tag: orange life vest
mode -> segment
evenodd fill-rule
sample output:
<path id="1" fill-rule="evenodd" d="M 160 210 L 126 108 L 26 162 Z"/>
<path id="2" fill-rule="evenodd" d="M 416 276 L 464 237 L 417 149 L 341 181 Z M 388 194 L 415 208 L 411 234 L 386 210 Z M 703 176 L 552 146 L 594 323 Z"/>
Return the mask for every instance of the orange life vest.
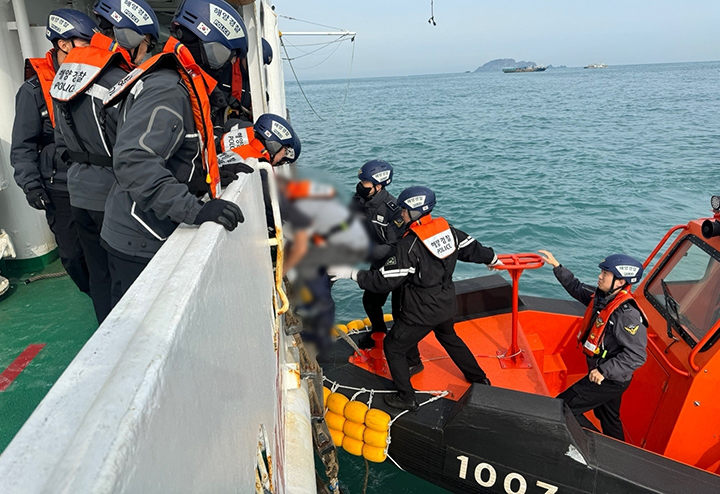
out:
<path id="1" fill-rule="evenodd" d="M 444 259 L 454 253 L 457 249 L 455 238 L 447 221 L 443 218 L 439 217 L 433 219 L 429 213 L 411 224 L 407 233 L 411 231 L 418 236 L 430 253 L 439 259 Z"/>
<path id="2" fill-rule="evenodd" d="M 73 48 L 68 54 L 55 75 L 50 91 L 52 98 L 62 102 L 67 102 L 88 90 L 95 79 L 102 73 L 103 69 L 111 64 L 116 64 L 129 72 L 133 67 L 128 52 L 122 48 L 110 38 L 97 32 L 92 38 L 89 46 Z"/>
<path id="3" fill-rule="evenodd" d="M 45 100 L 49 117 L 53 126 L 55 125 L 54 118 L 54 112 L 52 98 L 50 94 L 50 89 L 55 75 L 54 58 L 53 60 L 54 50 L 49 50 L 44 58 L 38 58 L 26 59 L 25 70 L 25 80 L 30 80 L 33 76 L 37 76 L 40 83 L 43 96 Z"/>
<path id="4" fill-rule="evenodd" d="M 620 291 L 607 306 L 598 312 L 593 309 L 594 294 L 592 299 L 585 312 L 580 331 L 577 336 L 578 342 L 582 345 L 584 353 L 590 356 L 596 356 L 600 354 L 601 350 L 601 345 L 608 321 L 613 312 L 617 309 L 624 303 L 629 300 L 635 301 L 629 287 Z"/>
<path id="5" fill-rule="evenodd" d="M 254 158 L 259 160 L 263 159 L 268 162 L 272 162 L 271 157 L 264 145 L 260 140 L 254 137 L 254 130 L 249 126 L 249 132 L 252 133 L 252 140 L 247 144 L 229 150 L 237 154 L 243 159 Z"/>
<path id="6" fill-rule="evenodd" d="M 335 190 L 331 185 L 322 184 L 309 180 L 303 180 L 299 181 L 293 181 L 288 184 L 286 193 L 289 200 L 312 199 L 329 199 L 335 197 Z"/>
<path id="7" fill-rule="evenodd" d="M 164 47 L 163 52 L 154 56 L 128 74 L 111 89 L 105 99 L 105 106 L 115 104 L 141 76 L 158 67 L 172 60 L 189 93 L 196 128 L 201 136 L 201 152 L 203 167 L 212 197 L 217 197 L 220 193 L 220 176 L 214 137 L 214 133 L 209 95 L 218 83 L 198 66 L 187 47 L 175 38 L 170 37 Z"/>

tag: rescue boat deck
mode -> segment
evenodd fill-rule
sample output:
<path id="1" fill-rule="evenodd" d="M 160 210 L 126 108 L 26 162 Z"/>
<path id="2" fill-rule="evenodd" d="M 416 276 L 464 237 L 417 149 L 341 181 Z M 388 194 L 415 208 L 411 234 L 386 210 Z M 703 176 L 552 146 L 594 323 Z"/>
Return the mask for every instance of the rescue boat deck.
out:
<path id="1" fill-rule="evenodd" d="M 41 271 L 23 274 L 18 277 L 10 277 L 11 286 L 8 292 L 0 298 L 0 418 L 0 453 L 4 450 L 66 368 L 98 327 L 90 298 L 79 291 L 68 276 L 40 280 L 27 285 L 23 281 L 35 275 L 56 273 L 64 271 L 60 261 L 56 260 Z"/>

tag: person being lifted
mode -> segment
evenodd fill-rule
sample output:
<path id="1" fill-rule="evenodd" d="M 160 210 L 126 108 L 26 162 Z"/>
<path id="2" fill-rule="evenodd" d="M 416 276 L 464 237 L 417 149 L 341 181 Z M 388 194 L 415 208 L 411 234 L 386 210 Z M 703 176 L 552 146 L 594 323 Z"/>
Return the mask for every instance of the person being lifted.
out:
<path id="1" fill-rule="evenodd" d="M 50 89 L 58 67 L 64 62 L 67 55 L 76 47 L 88 46 L 97 26 L 91 18 L 79 11 L 68 9 L 57 9 L 50 13 L 47 20 L 46 37 L 54 46 L 44 57 L 26 60 L 25 71 L 26 80 L 21 86 L 16 96 L 16 111 L 12 134 L 11 157 L 16 182 L 22 188 L 31 207 L 44 211 L 50 228 L 55 236 L 61 261 L 68 274 L 82 292 L 90 294 L 88 269 L 73 218 L 67 184 L 67 165 L 56 153 L 54 132 L 55 118 Z"/>
<path id="2" fill-rule="evenodd" d="M 224 0 L 186 0 L 177 11 L 172 21 L 171 29 L 174 36 L 169 38 L 162 52 L 144 63 L 110 90 L 105 102 L 110 107 L 121 102 L 117 138 L 113 159 L 113 168 L 117 182 L 108 199 L 102 237 L 108 249 L 112 282 L 112 302 L 116 304 L 180 223 L 199 225 L 206 222 L 216 222 L 232 232 L 245 219 L 237 204 L 218 198 L 221 188 L 209 98 L 217 83 L 209 74 L 218 72 L 236 57 L 246 57 L 248 46 L 246 28 L 238 12 Z M 199 199 L 207 193 L 212 197 L 206 203 Z"/>
<path id="3" fill-rule="evenodd" d="M 356 192 L 352 200 L 352 210 L 360 214 L 364 221 L 365 226 L 372 243 L 369 259 L 372 270 L 378 270 L 383 266 L 394 250 L 397 243 L 405 231 L 405 225 L 395 198 L 385 189 L 392 181 L 394 171 L 391 164 L 382 160 L 372 160 L 364 164 L 358 173 L 359 182 L 356 187 Z M 384 320 L 383 307 L 387 300 L 389 293 L 377 293 L 371 290 L 365 290 L 363 294 L 363 306 L 372 326 L 372 332 L 363 336 L 358 342 L 359 348 L 370 348 L 375 344 L 370 334 L 374 333 L 387 333 L 387 328 Z"/>
<path id="4" fill-rule="evenodd" d="M 539 250 L 545 261 L 552 266 L 554 274 L 569 294 L 587 307 L 577 339 L 586 356 L 588 374 L 558 396 L 569 408 L 582 427 L 597 430 L 584 414 L 591 409 L 600 422 L 604 434 L 619 440 L 625 440 L 620 415 L 620 407 L 623 394 L 630 384 L 633 374 L 646 361 L 647 322 L 629 287 L 641 279 L 643 272 L 643 264 L 628 255 L 616 254 L 607 257 L 598 265 L 601 270 L 596 289 L 577 280 L 571 271 L 561 265 L 548 250 Z"/>
<path id="5" fill-rule="evenodd" d="M 72 49 L 58 70 L 50 91 L 55 106 L 56 138 L 58 149 L 66 148 L 62 155 L 65 160 L 72 163 L 68 171 L 68 187 L 72 212 L 89 271 L 90 291 L 98 321 L 102 322 L 111 309 L 110 292 L 110 278 L 107 254 L 101 245 L 100 234 L 104 218 L 106 201 L 114 181 L 112 152 L 116 137 L 117 107 L 104 107 L 103 102 L 109 88 L 124 77 L 152 48 L 159 38 L 159 25 L 154 12 L 144 0 L 98 0 L 94 7 L 101 31 L 93 36 L 89 46 Z"/>
<path id="6" fill-rule="evenodd" d="M 378 293 L 387 293 L 401 286 L 397 318 L 384 343 L 385 354 L 398 394 L 385 394 L 385 402 L 392 407 L 415 411 L 418 407 L 410 377 L 423 369 L 417 344 L 432 331 L 469 382 L 490 385 L 490 381 L 467 346 L 454 331 L 454 318 L 457 308 L 454 284 L 452 278 L 457 260 L 494 266 L 500 263 L 492 248 L 484 247 L 472 237 L 448 224 L 444 218 L 430 216 L 437 200 L 433 191 L 426 187 L 415 186 L 404 190 L 397 199 L 407 231 L 397 244 L 396 252 L 377 270 L 359 270 L 348 267 L 335 267 L 328 270 L 331 280 L 346 278 L 356 281 L 361 288 Z"/>
<path id="7" fill-rule="evenodd" d="M 267 113 L 260 116 L 252 126 L 243 120 L 233 119 L 226 123 L 227 131 L 222 138 L 223 159 L 224 163 L 221 169 L 223 175 L 233 174 L 237 171 L 236 167 L 248 167 L 244 162 L 251 158 L 268 163 L 272 166 L 278 190 L 278 205 L 286 239 L 283 275 L 296 266 L 307 253 L 309 246 L 309 229 L 313 221 L 295 206 L 290 197 L 297 184 L 293 180 L 289 168 L 299 157 L 301 152 L 301 141 L 291 125 L 286 119 L 271 113 Z M 269 191 L 269 178 L 264 170 L 260 170 L 264 197 L 267 225 L 271 236 L 274 235 L 274 223 Z M 231 160 L 229 156 L 237 156 L 239 160 Z"/>

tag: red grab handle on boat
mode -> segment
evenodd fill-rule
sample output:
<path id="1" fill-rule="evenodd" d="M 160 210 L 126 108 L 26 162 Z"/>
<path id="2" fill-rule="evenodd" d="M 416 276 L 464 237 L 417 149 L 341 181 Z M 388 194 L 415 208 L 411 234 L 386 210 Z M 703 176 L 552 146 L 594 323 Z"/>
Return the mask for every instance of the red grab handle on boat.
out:
<path id="1" fill-rule="evenodd" d="M 496 256 L 503 264 L 491 267 L 494 269 L 508 271 L 513 282 L 512 287 L 512 339 L 510 348 L 504 353 L 510 357 L 514 365 L 522 365 L 523 356 L 518 344 L 519 304 L 519 279 L 522 273 L 526 269 L 536 269 L 542 267 L 546 261 L 539 255 L 534 253 L 519 253 L 515 254 L 500 254 Z"/>
<path id="2" fill-rule="evenodd" d="M 503 265 L 493 266 L 494 269 L 503 269 L 508 271 L 530 269 L 536 269 L 542 267 L 545 262 L 540 255 L 533 253 L 520 253 L 516 254 L 500 254 L 497 256 L 499 260 L 503 262 Z"/>

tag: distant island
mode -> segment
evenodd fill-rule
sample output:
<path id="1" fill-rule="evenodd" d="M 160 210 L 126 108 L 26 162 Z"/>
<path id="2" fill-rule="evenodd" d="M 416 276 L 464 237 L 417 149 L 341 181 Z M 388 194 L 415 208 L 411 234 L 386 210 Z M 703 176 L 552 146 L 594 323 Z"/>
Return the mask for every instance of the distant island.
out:
<path id="1" fill-rule="evenodd" d="M 474 73 L 483 72 L 500 71 L 504 68 L 508 68 L 512 67 L 516 68 L 537 67 L 536 63 L 532 61 L 519 61 L 517 62 L 513 59 L 496 59 L 486 63 L 475 70 Z M 546 68 L 567 68 L 564 66 L 554 67 L 550 65 Z"/>

